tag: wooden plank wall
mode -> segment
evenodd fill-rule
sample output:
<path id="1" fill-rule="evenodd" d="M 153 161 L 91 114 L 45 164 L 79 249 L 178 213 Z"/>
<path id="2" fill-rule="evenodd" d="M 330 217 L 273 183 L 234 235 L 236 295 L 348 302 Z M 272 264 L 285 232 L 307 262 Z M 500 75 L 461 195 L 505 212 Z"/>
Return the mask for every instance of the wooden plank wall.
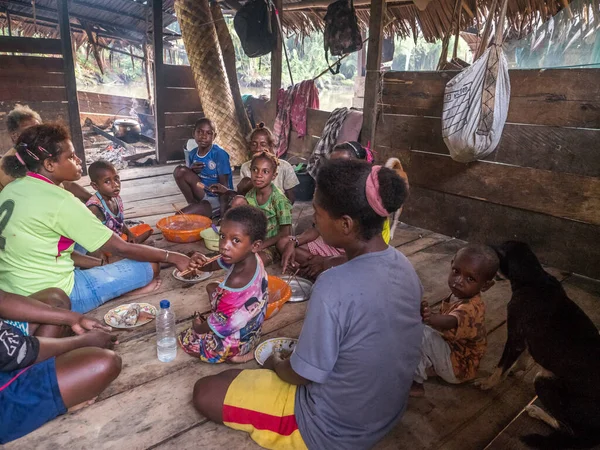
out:
<path id="1" fill-rule="evenodd" d="M 103 123 L 107 119 L 113 119 L 116 115 L 123 116 L 130 116 L 130 110 L 133 109 L 138 113 L 149 114 L 153 114 L 147 99 L 121 96 L 81 91 L 78 91 L 78 98 L 80 110 L 81 123 L 83 124 L 86 118 L 90 118 L 97 124 Z"/>
<path id="2" fill-rule="evenodd" d="M 11 141 L 6 128 L 6 114 L 12 110 L 17 103 L 26 104 L 39 113 L 44 121 L 59 121 L 69 126 L 66 91 L 65 86 L 63 59 L 54 57 L 20 56 L 0 55 L 0 153 L 6 152 L 11 146 Z M 43 41 L 41 38 L 34 41 Z"/>
<path id="3" fill-rule="evenodd" d="M 457 163 L 451 159 L 441 136 L 441 114 L 445 84 L 456 72 L 389 72 L 384 75 L 381 116 L 378 121 L 376 143 L 379 160 L 395 155 L 402 160 L 411 182 L 411 195 L 405 207 L 402 220 L 410 224 L 469 241 L 498 242 L 508 239 L 528 241 L 546 264 L 600 279 L 600 252 L 596 249 L 600 238 L 600 84 L 600 70 L 596 69 L 511 70 L 511 100 L 507 123 L 497 150 L 483 161 L 466 164 Z"/>
<path id="4" fill-rule="evenodd" d="M 203 117 L 202 108 L 190 66 L 177 66 L 164 64 L 165 76 L 165 101 L 165 141 L 167 160 L 183 160 L 183 149 L 189 139 L 193 138 L 193 126 L 196 120 Z"/>

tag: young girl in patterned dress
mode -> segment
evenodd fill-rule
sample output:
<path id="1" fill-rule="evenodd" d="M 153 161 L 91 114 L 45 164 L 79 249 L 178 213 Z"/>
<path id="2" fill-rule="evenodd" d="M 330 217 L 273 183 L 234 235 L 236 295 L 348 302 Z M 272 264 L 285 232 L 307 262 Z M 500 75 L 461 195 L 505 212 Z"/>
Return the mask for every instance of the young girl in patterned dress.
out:
<path id="1" fill-rule="evenodd" d="M 252 357 L 252 350 L 259 340 L 268 302 L 268 277 L 258 253 L 266 235 L 267 221 L 265 214 L 259 209 L 248 206 L 241 206 L 228 210 L 221 224 L 219 248 L 222 257 L 215 262 L 203 266 L 207 259 L 204 255 L 197 253 L 193 256 L 191 266 L 207 272 L 223 269 L 228 270 L 223 282 L 208 284 L 207 289 L 211 305 L 210 314 L 206 318 L 196 317 L 189 328 L 180 334 L 179 342 L 185 352 L 207 363 L 221 363 L 227 361 L 240 362 Z"/>
<path id="2" fill-rule="evenodd" d="M 152 234 L 152 228 L 145 224 L 139 225 L 130 229 L 125 225 L 124 220 L 123 204 L 119 195 L 121 188 L 121 183 L 119 175 L 114 165 L 107 161 L 99 160 L 90 165 L 89 170 L 89 174 L 92 188 L 97 192 L 85 204 L 103 224 L 120 236 L 123 234 L 127 241 L 140 244 L 146 241 Z"/>

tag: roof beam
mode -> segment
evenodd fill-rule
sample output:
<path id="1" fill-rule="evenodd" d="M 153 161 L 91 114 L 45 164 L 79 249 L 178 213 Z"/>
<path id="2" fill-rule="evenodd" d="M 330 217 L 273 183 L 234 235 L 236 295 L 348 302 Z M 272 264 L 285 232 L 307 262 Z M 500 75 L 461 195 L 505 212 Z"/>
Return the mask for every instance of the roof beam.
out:
<path id="1" fill-rule="evenodd" d="M 120 29 L 134 32 L 140 34 L 144 34 L 144 33 L 134 28 L 128 27 L 87 16 L 79 14 L 74 13 L 70 13 L 70 17 L 89 22 L 96 25 L 100 25 L 107 28 L 112 29 Z M 5 0 L 8 5 L 13 4 L 18 6 L 30 8 L 32 3 L 26 1 L 18 0 Z M 36 10 L 50 12 L 54 14 L 58 14 L 57 9 L 51 8 L 46 6 L 36 5 Z M 12 10 L 11 12 L 13 15 L 14 13 Z"/>
<path id="2" fill-rule="evenodd" d="M 122 40 L 142 45 L 142 40 L 123 35 L 102 30 L 94 30 L 99 37 L 105 37 L 105 38 Z M 9 13 L 13 17 L 17 17 L 25 19 L 29 22 L 33 22 L 34 18 L 32 14 L 7 9 L 6 7 L 5 12 Z M 39 25 L 41 21 L 50 25 L 43 25 L 45 26 L 58 26 L 58 22 L 57 19 L 40 16 L 36 14 L 35 20 Z M 72 31 L 83 33 L 85 32 L 84 28 L 80 25 L 76 24 L 71 24 Z"/>
<path id="3" fill-rule="evenodd" d="M 295 11 L 311 9 L 327 8 L 331 2 L 331 0 L 302 0 L 296 3 L 284 4 L 283 7 L 283 11 Z M 400 0 L 400 1 L 395 0 L 386 2 L 387 7 L 410 5 L 414 5 L 413 1 Z M 354 6 L 358 9 L 364 9 L 369 8 L 371 4 L 371 0 L 354 0 Z"/>

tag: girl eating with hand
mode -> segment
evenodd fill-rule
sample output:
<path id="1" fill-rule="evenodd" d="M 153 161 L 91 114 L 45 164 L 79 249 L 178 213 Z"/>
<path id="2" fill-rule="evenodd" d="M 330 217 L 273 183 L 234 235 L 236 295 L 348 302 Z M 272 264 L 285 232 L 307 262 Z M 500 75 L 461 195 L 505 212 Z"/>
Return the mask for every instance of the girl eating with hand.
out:
<path id="1" fill-rule="evenodd" d="M 253 357 L 252 350 L 259 340 L 268 302 L 268 278 L 261 259 L 257 255 L 262 242 L 265 238 L 267 223 L 265 215 L 258 209 L 247 206 L 240 206 L 227 212 L 221 224 L 219 250 L 221 256 L 217 261 L 207 264 L 207 258 L 201 254 L 195 254 L 192 258 L 191 266 L 207 272 L 223 269 L 228 271 L 224 281 L 220 283 L 210 283 L 207 288 L 211 304 L 211 313 L 206 319 L 196 316 L 191 327 L 179 336 L 179 342 L 185 352 L 207 363 L 221 363 L 227 361 L 240 362 Z"/>
<path id="2" fill-rule="evenodd" d="M 25 296 L 52 287 L 60 288 L 69 296 L 73 310 L 84 314 L 107 301 L 127 293 L 141 293 L 157 289 L 160 284 L 158 278 L 160 262 L 172 263 L 180 270 L 186 270 L 190 259 L 182 254 L 126 242 L 106 227 L 79 201 L 70 193 L 59 187 L 62 181 L 79 181 L 82 173 L 81 162 L 75 154 L 68 132 L 63 126 L 54 124 L 32 126 L 23 132 L 16 143 L 16 155 L 4 158 L 4 170 L 16 179 L 0 192 L 0 289 Z M 106 266 L 102 260 L 72 252 L 75 241 L 91 252 L 99 250 L 127 259 Z M 89 270 L 75 270 L 75 264 Z"/>

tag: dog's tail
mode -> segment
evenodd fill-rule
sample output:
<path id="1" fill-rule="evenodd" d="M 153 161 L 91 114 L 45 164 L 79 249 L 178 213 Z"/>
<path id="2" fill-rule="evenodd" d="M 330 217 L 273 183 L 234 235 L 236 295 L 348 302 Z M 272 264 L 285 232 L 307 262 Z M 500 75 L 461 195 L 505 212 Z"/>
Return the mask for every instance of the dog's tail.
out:
<path id="1" fill-rule="evenodd" d="M 520 437 L 521 441 L 530 447 L 542 450 L 577 449 L 587 449 L 600 444 L 600 432 L 596 432 L 592 434 L 581 435 L 577 436 L 572 435 L 559 430 L 556 430 L 548 435 L 534 434 L 530 434 Z"/>

